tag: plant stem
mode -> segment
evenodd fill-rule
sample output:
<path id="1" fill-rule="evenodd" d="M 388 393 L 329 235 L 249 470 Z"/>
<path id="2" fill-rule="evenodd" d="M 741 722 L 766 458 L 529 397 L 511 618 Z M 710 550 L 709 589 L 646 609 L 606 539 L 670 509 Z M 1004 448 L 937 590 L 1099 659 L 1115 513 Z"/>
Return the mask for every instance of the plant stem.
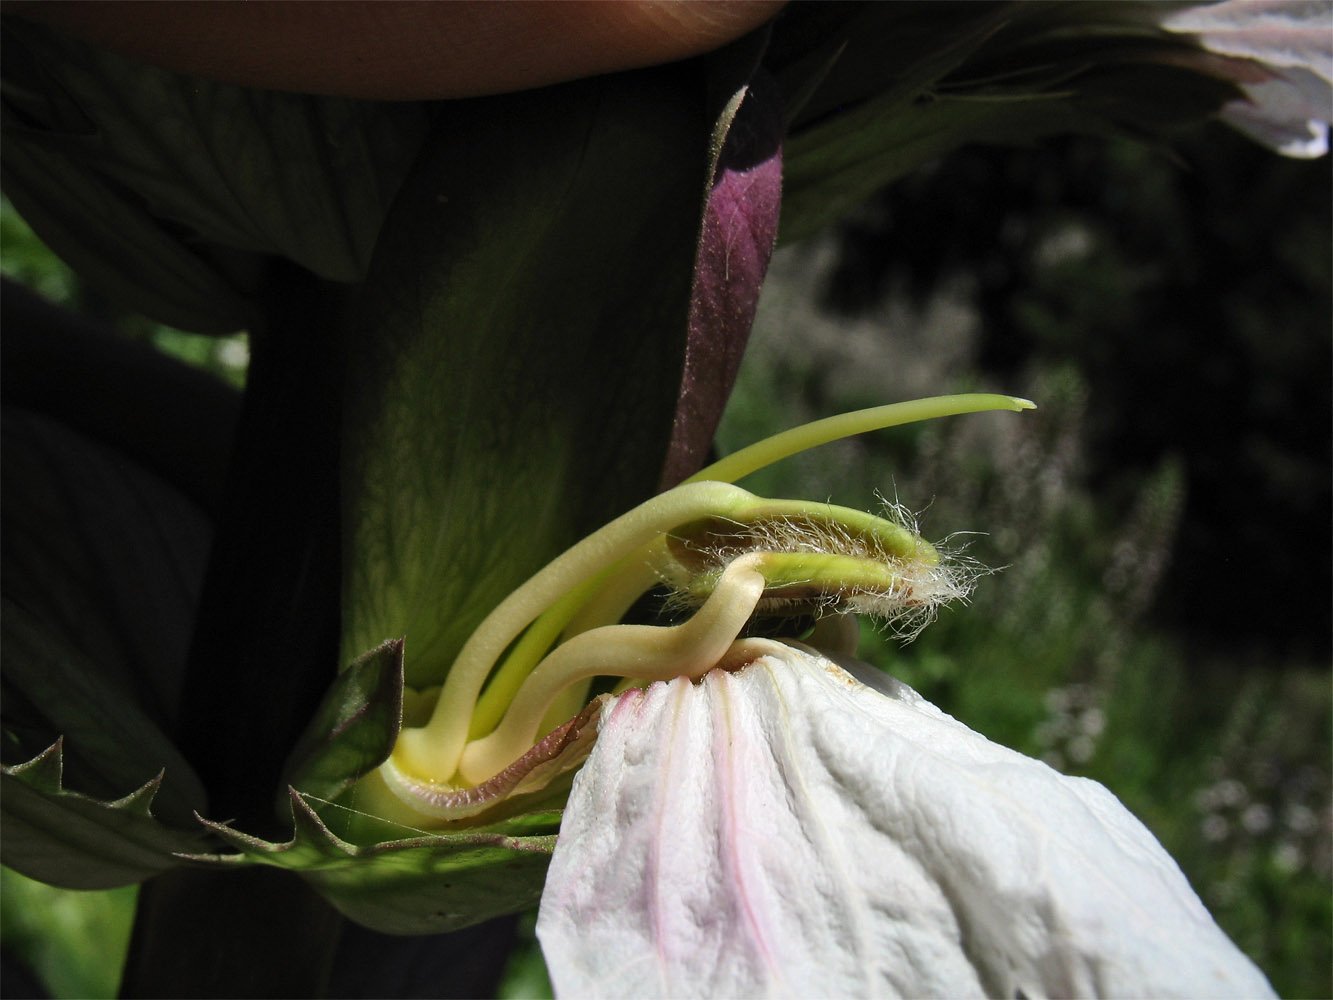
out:
<path id="1" fill-rule="evenodd" d="M 258 867 L 218 872 L 178 868 L 158 876 L 142 886 L 130 952 L 121 987 L 122 997 L 317 997 L 325 994 L 342 919 L 333 908 L 295 876 L 276 869 Z"/>
<path id="2" fill-rule="evenodd" d="M 176 740 L 209 789 L 211 815 L 233 818 L 242 829 L 263 836 L 282 836 L 287 830 L 277 810 L 284 762 L 338 669 L 340 548 L 338 504 L 339 408 L 342 379 L 337 291 L 293 266 L 278 266 L 273 277 L 271 303 L 262 329 L 252 331 L 252 359 L 223 512 L 216 529 L 183 688 Z"/>
<path id="3" fill-rule="evenodd" d="M 292 265 L 275 265 L 269 308 L 262 327 L 252 331 L 252 359 L 232 463 L 200 601 L 178 716 L 175 739 L 209 790 L 208 814 L 233 819 L 245 831 L 280 840 L 290 835 L 275 808 L 285 760 L 337 670 L 339 623 L 338 444 L 340 386 L 339 297 L 332 289 Z M 295 877 L 280 872 L 242 869 L 222 872 L 172 871 L 152 880 L 141 893 L 124 992 L 131 996 L 314 996 L 322 992 L 342 918 Z"/>

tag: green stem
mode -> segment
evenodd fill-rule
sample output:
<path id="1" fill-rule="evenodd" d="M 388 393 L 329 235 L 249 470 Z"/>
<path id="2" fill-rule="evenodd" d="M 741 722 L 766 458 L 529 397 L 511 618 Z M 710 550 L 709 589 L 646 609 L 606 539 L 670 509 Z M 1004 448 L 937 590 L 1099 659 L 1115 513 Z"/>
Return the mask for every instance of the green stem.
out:
<path id="1" fill-rule="evenodd" d="M 343 921 L 337 911 L 294 874 L 264 866 L 218 871 L 181 868 L 162 873 L 142 886 L 130 952 L 121 986 L 122 997 L 318 997 L 327 995 L 328 978 Z"/>

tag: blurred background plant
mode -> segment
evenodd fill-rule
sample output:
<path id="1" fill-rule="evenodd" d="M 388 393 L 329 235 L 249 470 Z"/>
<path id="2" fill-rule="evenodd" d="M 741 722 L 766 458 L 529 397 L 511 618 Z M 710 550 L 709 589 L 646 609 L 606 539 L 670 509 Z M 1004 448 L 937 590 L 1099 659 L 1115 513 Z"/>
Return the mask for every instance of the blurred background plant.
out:
<path id="1" fill-rule="evenodd" d="M 781 427 L 855 407 L 927 394 L 984 389 L 1030 395 L 1042 408 L 1018 421 L 958 420 L 876 434 L 804 455 L 746 482 L 755 491 L 873 507 L 881 497 L 917 510 L 928 538 L 956 534 L 952 543 L 999 573 L 982 580 L 970 608 L 955 608 L 906 648 L 868 631 L 861 652 L 988 737 L 1105 783 L 1162 839 L 1224 928 L 1287 996 L 1329 995 L 1333 921 L 1330 885 L 1330 344 L 1330 161 L 1283 161 L 1215 127 L 1178 146 L 1178 160 L 1127 142 L 1072 138 L 1014 150 L 967 149 L 909 176 L 837 227 L 778 254 L 741 376 L 718 440 L 723 453 Z M 4 873 L 3 942 L 55 996 L 110 996 L 117 986 L 135 890 L 70 894 Z M 245 337 L 196 337 L 113 311 L 58 263 L 2 203 L 3 273 L 239 385 L 245 374 Z M 530 933 L 503 986 L 506 996 L 538 996 L 549 988 Z"/>
<path id="2" fill-rule="evenodd" d="M 216 375 L 237 388 L 243 388 L 249 355 L 248 340 L 245 332 L 221 337 L 183 332 L 119 307 L 82 281 L 38 239 L 7 199 L 0 198 L 0 245 L 3 249 L 2 273 L 31 288 L 48 300 L 109 324 L 125 334 Z"/>

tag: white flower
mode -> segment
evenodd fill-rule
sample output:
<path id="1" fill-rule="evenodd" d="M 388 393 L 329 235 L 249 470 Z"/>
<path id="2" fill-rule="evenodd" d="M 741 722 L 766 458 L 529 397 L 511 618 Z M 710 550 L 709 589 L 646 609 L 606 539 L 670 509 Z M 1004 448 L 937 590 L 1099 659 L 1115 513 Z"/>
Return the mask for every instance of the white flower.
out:
<path id="1" fill-rule="evenodd" d="M 759 640 L 760 656 L 738 672 L 712 671 L 695 684 L 684 678 L 626 692 L 603 712 L 599 738 L 571 793 L 541 904 L 538 932 L 558 995 L 568 997 L 796 996 L 817 997 L 1272 996 L 1267 980 L 1217 927 L 1170 857 L 1143 826 L 1099 783 L 1070 777 L 985 739 L 865 664 L 838 664 L 804 647 Z"/>
<path id="2" fill-rule="evenodd" d="M 1319 157 L 1328 151 L 1328 124 L 1333 115 L 1333 4 L 1325 0 L 1226 0 L 1175 11 L 1161 21 L 1166 30 L 1196 35 L 1204 50 L 1237 60 L 1224 72 L 1242 86 L 1248 99 L 1229 104 L 1222 113 L 1227 122 L 1258 141 L 1286 155 L 1305 158 Z"/>

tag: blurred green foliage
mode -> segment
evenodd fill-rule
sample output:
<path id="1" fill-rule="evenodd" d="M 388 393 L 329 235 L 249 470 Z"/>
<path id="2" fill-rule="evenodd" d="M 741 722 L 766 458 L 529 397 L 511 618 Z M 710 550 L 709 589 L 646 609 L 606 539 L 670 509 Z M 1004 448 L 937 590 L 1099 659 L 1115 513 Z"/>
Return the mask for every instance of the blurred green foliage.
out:
<path id="1" fill-rule="evenodd" d="M 35 235 L 27 224 L 12 207 L 7 198 L 0 198 L 0 272 L 31 288 L 50 301 L 65 303 L 72 302 L 77 294 L 78 282 L 72 271 L 49 250 Z"/>
<path id="2" fill-rule="evenodd" d="M 527 1000 L 553 998 L 553 991 L 545 962 L 535 936 L 536 910 L 524 915 L 520 921 L 515 945 L 498 990 L 499 1000 Z"/>
<path id="3" fill-rule="evenodd" d="M 1185 508 L 1155 618 L 1200 637 L 1227 633 L 1234 642 L 1261 642 L 1286 654 L 1326 659 L 1333 653 L 1333 602 L 1329 601 L 1333 490 L 1329 469 L 1333 400 L 1333 245 L 1328 232 L 1333 203 L 1333 160 L 1297 161 L 1276 157 L 1218 126 L 1179 137 L 1170 154 L 1135 143 L 1066 138 L 1029 149 L 974 149 L 941 161 L 888 189 L 840 231 L 828 277 L 813 293 L 846 319 L 868 314 L 890 293 L 918 308 L 949 289 L 970 303 L 981 323 L 957 365 L 1012 384 L 1037 365 L 1073 365 L 1088 387 L 1084 467 L 1096 493 L 1123 503 L 1160 462 L 1175 454 L 1182 462 Z M 1300 558 L 1291 546 L 1305 546 L 1316 558 Z"/>
<path id="4" fill-rule="evenodd" d="M 56 888 L 27 878 L 7 868 L 0 868 L 0 934 L 6 949 L 19 956 L 55 998 L 111 998 L 117 995 L 134 912 L 137 887 L 132 886 L 106 891 L 83 892 Z M 20 995 L 7 989 L 6 995 Z"/>

